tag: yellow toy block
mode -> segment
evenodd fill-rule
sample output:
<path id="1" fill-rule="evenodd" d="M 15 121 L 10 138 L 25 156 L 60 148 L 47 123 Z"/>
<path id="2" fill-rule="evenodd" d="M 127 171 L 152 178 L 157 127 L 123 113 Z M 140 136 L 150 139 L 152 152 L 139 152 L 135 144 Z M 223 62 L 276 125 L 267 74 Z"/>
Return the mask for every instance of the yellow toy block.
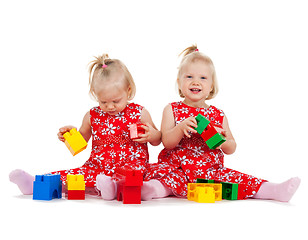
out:
<path id="1" fill-rule="evenodd" d="M 74 156 L 82 151 L 87 148 L 87 143 L 81 134 L 75 129 L 77 128 L 74 128 L 69 131 L 71 132 L 66 132 L 63 136 L 65 139 L 65 144 L 72 154 Z"/>
<path id="2" fill-rule="evenodd" d="M 73 175 L 69 174 L 68 173 L 66 182 L 67 190 L 85 190 L 85 186 L 84 175 Z"/>
<path id="3" fill-rule="evenodd" d="M 197 187 L 196 190 L 197 194 L 198 192 L 198 196 L 197 198 L 198 202 L 207 203 L 215 203 L 215 195 L 214 188 L 212 187 Z"/>
<path id="4" fill-rule="evenodd" d="M 199 202 L 210 202 L 221 201 L 222 199 L 222 184 L 210 183 L 188 183 L 188 191 L 187 196 L 188 200 Z"/>

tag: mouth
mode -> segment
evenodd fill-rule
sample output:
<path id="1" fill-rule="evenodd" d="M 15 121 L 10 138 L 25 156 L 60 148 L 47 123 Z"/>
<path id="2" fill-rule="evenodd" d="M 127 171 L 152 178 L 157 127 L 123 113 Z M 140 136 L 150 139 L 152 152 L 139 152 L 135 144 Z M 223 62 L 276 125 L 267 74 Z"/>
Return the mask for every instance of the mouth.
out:
<path id="1" fill-rule="evenodd" d="M 195 94 L 201 92 L 201 89 L 195 88 L 191 88 L 190 91 Z"/>
<path id="2" fill-rule="evenodd" d="M 112 115 L 116 114 L 116 111 L 108 111 L 106 112 L 110 115 Z"/>

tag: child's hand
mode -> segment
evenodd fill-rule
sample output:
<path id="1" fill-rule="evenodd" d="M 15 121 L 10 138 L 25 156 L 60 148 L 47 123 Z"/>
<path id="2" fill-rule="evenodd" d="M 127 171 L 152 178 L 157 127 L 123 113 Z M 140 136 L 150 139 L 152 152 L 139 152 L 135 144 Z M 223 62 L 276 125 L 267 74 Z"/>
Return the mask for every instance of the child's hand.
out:
<path id="1" fill-rule="evenodd" d="M 65 133 L 70 131 L 72 129 L 77 127 L 71 126 L 65 126 L 61 128 L 60 128 L 58 133 L 57 135 L 59 140 L 63 142 L 65 141 L 64 136 L 63 138 L 63 134 L 65 134 Z"/>
<path id="2" fill-rule="evenodd" d="M 180 127 L 184 134 L 185 135 L 189 138 L 192 136 L 189 133 L 189 132 L 196 133 L 198 132 L 193 128 L 197 128 L 198 124 L 197 126 L 197 122 L 195 118 L 196 117 L 190 117 L 186 119 L 177 125 Z"/>
<path id="3" fill-rule="evenodd" d="M 226 136 L 226 131 L 222 128 L 214 126 L 214 127 L 218 133 L 222 134 L 225 138 Z"/>
<path id="4" fill-rule="evenodd" d="M 152 142 L 155 135 L 157 131 L 157 130 L 152 127 L 149 123 L 145 123 L 147 124 L 143 124 L 139 127 L 142 127 L 145 131 L 145 133 L 143 134 L 138 134 L 138 138 L 136 139 L 134 139 L 132 140 L 140 143 Z"/>
<path id="5" fill-rule="evenodd" d="M 222 128 L 214 126 L 214 127 L 218 133 L 222 134 L 225 138 L 226 136 L 226 131 Z M 223 144 L 225 143 L 222 144 L 215 148 L 216 149 L 221 149 Z"/>

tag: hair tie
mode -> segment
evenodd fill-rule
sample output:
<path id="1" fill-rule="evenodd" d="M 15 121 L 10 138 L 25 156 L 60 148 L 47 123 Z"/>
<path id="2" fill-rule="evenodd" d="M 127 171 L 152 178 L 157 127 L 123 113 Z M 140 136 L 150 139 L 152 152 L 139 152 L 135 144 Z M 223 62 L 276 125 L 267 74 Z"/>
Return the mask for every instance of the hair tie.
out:
<path id="1" fill-rule="evenodd" d="M 104 64 L 103 63 L 102 68 L 107 68 L 107 66 L 108 65 Z"/>
<path id="2" fill-rule="evenodd" d="M 199 50 L 200 49 L 195 49 L 195 52 L 198 52 Z"/>

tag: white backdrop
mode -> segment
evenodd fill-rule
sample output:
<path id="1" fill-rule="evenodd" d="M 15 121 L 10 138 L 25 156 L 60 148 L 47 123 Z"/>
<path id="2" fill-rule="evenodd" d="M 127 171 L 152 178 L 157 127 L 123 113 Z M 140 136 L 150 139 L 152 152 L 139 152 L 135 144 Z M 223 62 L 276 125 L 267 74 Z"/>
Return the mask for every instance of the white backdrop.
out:
<path id="1" fill-rule="evenodd" d="M 24 235 L 27 227 L 33 227 L 38 219 L 47 218 L 48 224 L 40 223 L 40 228 L 47 230 L 52 222 L 62 236 L 89 237 L 110 236 L 119 228 L 123 230 L 117 233 L 124 236 L 140 225 L 137 236 L 144 236 L 145 232 L 153 231 L 151 236 L 164 237 L 160 230 L 167 230 L 168 237 L 184 236 L 191 237 L 193 233 L 182 229 L 195 230 L 200 237 L 201 233 L 214 235 L 222 228 L 212 226 L 208 228 L 201 224 L 204 219 L 206 224 L 221 221 L 227 225 L 228 232 L 244 224 L 244 236 L 254 236 L 262 233 L 261 227 L 271 230 L 271 226 L 281 230 L 272 232 L 273 236 L 293 236 L 300 231 L 301 222 L 296 219 L 308 209 L 305 204 L 307 184 L 306 170 L 307 155 L 305 148 L 307 141 L 307 71 L 308 41 L 307 28 L 308 16 L 304 1 L 150 1 L 30 1 L 17 1 L 0 2 L 0 14 L 1 34 L 0 40 L 1 118 L 1 156 L 2 162 L 1 173 L 3 208 L 18 211 L 15 215 L 6 215 L 7 226 L 2 234 L 12 234 L 17 237 Z M 8 181 L 8 173 L 15 168 L 21 168 L 34 175 L 52 171 L 80 166 L 89 158 L 90 148 L 73 158 L 64 145 L 57 140 L 56 134 L 60 127 L 69 124 L 79 127 L 85 113 L 96 104 L 89 96 L 87 64 L 96 56 L 105 53 L 124 62 L 132 74 L 137 86 L 137 93 L 134 101 L 149 109 L 156 126 L 160 127 L 162 110 L 167 103 L 180 100 L 175 87 L 175 83 L 179 61 L 178 54 L 193 43 L 198 43 L 199 50 L 212 58 L 216 68 L 220 90 L 219 95 L 208 103 L 223 109 L 228 117 L 230 126 L 238 145 L 236 153 L 225 158 L 225 166 L 276 182 L 280 182 L 294 176 L 302 177 L 302 186 L 289 204 L 253 200 L 211 205 L 194 204 L 178 199 L 155 201 L 137 206 L 124 206 L 116 202 L 95 201 L 89 200 L 84 203 L 54 201 L 49 203 L 34 202 L 29 198 L 20 196 L 19 189 Z M 155 162 L 162 145 L 150 148 L 150 161 Z M 67 224 L 78 228 L 73 235 L 64 229 Z M 80 233 L 81 224 L 88 231 Z M 265 213 L 274 217 L 264 219 Z M 99 220 L 93 220 L 93 216 L 100 216 Z M 17 225 L 22 231 L 14 231 Z M 52 238 L 45 233 L 45 238 Z M 72 216 L 75 220 L 69 221 Z"/>

